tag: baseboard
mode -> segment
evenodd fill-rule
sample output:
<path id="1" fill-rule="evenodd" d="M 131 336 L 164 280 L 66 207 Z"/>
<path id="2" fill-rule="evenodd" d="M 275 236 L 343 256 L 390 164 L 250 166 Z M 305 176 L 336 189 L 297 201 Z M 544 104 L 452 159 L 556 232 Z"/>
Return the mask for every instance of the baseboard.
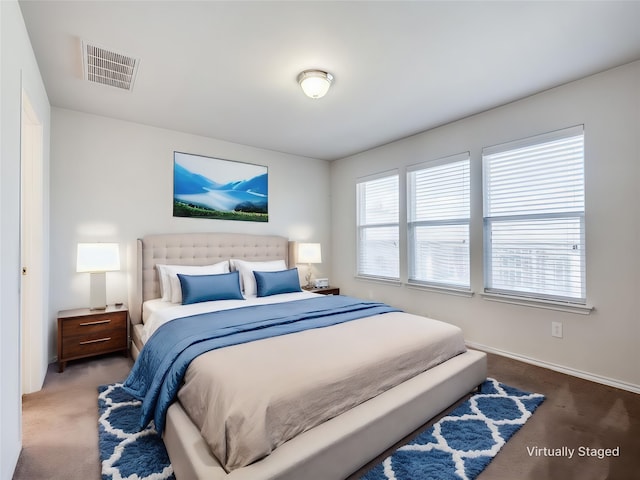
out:
<path id="1" fill-rule="evenodd" d="M 640 394 L 640 385 L 636 385 L 583 371 L 560 365 L 536 359 L 522 355 L 498 349 L 474 342 L 466 342 L 467 346 L 470 348 L 506 357 L 526 363 L 545 368 L 565 374 L 591 381 L 616 388 Z"/>

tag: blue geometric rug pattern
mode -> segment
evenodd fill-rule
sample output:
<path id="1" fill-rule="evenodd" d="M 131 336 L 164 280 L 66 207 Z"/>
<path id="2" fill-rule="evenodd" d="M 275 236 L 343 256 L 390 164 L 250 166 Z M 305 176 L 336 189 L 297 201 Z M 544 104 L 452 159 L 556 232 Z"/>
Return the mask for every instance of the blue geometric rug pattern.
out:
<path id="1" fill-rule="evenodd" d="M 488 378 L 480 388 L 480 392 L 475 394 L 449 414 L 366 473 L 360 480 L 473 480 L 482 472 L 512 435 L 521 428 L 544 399 L 544 395 L 522 391 Z M 99 443 L 102 468 L 102 480 L 176 480 L 164 444 L 152 424 L 142 431 L 138 431 L 141 403 L 122 390 L 122 384 L 118 383 L 99 387 Z"/>
<path id="2" fill-rule="evenodd" d="M 99 446 L 102 469 L 102 480 L 176 480 L 163 441 L 157 434 L 152 422 L 146 429 L 139 431 L 140 411 L 141 402 L 137 400 L 122 390 L 122 384 L 118 383 L 98 387 L 99 427 Z"/>
<path id="3" fill-rule="evenodd" d="M 512 435 L 523 426 L 535 410 L 544 400 L 544 395 L 525 392 L 505 385 L 489 377 L 481 386 L 479 391 L 408 444 L 401 447 L 362 476 L 361 480 L 473 480 L 482 472 Z"/>

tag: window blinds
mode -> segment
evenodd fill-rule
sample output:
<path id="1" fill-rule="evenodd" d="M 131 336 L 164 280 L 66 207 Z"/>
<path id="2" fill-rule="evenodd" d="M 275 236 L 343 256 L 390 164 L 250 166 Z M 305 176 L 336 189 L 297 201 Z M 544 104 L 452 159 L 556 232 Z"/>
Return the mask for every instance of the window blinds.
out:
<path id="1" fill-rule="evenodd" d="M 383 176 L 361 181 L 357 184 L 358 222 L 357 261 L 357 275 L 399 280 L 399 178 L 397 173 L 387 174 Z"/>
<path id="2" fill-rule="evenodd" d="M 469 244 L 470 190 L 470 156 L 468 152 L 410 168 L 407 175 L 408 201 L 409 262 L 409 282 L 470 289 Z"/>
<path id="3" fill-rule="evenodd" d="M 583 127 L 579 126 L 483 150 L 485 255 L 485 291 L 521 295 L 528 297 L 582 303 L 586 303 L 585 284 L 584 183 L 584 138 Z"/>

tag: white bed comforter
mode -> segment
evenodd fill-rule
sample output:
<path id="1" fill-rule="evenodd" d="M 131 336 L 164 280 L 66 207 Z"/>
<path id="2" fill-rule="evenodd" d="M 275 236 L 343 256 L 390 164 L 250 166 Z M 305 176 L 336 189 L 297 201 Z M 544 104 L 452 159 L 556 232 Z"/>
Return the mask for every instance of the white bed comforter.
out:
<path id="1" fill-rule="evenodd" d="M 266 456 L 283 443 L 299 434 L 324 422 L 430 368 L 466 350 L 460 329 L 446 323 L 406 313 L 392 312 L 340 324 L 224 348 L 206 353 L 195 359 L 188 368 L 178 399 L 223 467 L 229 471 L 248 465 Z M 151 332 L 180 311 L 190 315 L 208 307 L 204 303 L 197 307 L 155 310 L 144 326 Z M 284 294 L 258 300 L 270 302 L 299 299 L 301 294 Z"/>

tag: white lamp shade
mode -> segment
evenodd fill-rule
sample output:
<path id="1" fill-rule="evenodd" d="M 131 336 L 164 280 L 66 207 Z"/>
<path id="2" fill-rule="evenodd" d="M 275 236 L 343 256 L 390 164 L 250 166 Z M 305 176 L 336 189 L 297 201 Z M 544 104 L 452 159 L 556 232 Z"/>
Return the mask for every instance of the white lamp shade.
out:
<path id="1" fill-rule="evenodd" d="M 98 272 L 115 271 L 120 270 L 120 264 L 119 245 L 116 243 L 79 243 L 77 250 L 77 272 Z"/>
<path id="2" fill-rule="evenodd" d="M 297 260 L 298 263 L 322 263 L 321 254 L 321 243 L 298 243 Z"/>
<path id="3" fill-rule="evenodd" d="M 333 79 L 332 75 L 326 72 L 318 70 L 308 70 L 301 73 L 298 77 L 298 81 L 302 89 L 307 96 L 314 99 L 322 98 L 328 91 Z"/>

